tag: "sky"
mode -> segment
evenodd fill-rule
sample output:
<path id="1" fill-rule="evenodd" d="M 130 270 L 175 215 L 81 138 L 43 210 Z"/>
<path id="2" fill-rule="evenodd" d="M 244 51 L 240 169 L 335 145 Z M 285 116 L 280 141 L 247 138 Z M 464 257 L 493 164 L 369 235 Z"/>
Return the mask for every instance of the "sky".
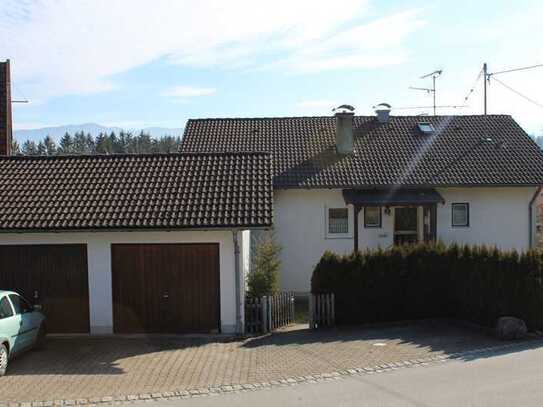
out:
<path id="1" fill-rule="evenodd" d="M 431 113 L 431 108 L 404 109 L 415 106 L 432 106 L 432 95 L 408 87 L 431 87 L 431 80 L 419 77 L 440 68 L 444 71 L 437 81 L 437 105 L 468 105 L 462 108 L 439 108 L 439 114 L 482 114 L 482 78 L 477 83 L 465 104 L 465 98 L 474 84 L 484 62 L 488 63 L 490 72 L 543 63 L 543 1 L 399 1 L 345 0 L 339 1 L 301 0 L 248 1 L 120 0 L 0 0 L 0 60 L 10 58 L 12 71 L 12 98 L 28 99 L 31 103 L 14 105 L 14 128 L 20 129 L 93 122 L 109 126 L 139 128 L 155 126 L 183 127 L 188 118 L 331 115 L 333 107 L 346 103 L 355 106 L 357 114 L 373 114 L 373 106 L 384 101 L 392 105 L 392 114 L 412 114 Z M 531 134 L 543 136 L 543 68 L 495 76 L 500 81 L 533 100 L 527 101 L 493 79 L 489 83 L 488 112 L 510 114 Z"/>

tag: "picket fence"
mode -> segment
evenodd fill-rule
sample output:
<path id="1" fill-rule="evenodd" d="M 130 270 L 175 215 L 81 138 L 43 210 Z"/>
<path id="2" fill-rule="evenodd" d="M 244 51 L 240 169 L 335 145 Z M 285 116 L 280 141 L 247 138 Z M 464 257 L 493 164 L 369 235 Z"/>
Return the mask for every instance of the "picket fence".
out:
<path id="1" fill-rule="evenodd" d="M 333 293 L 327 293 L 325 294 L 310 294 L 309 301 L 309 325 L 311 329 L 334 326 L 335 324 L 335 299 Z"/>
<path id="2" fill-rule="evenodd" d="M 290 292 L 282 292 L 272 296 L 266 296 L 258 298 L 247 298 L 245 304 L 245 330 L 247 334 L 252 334 L 267 333 L 290 324 L 294 323 L 295 305 L 294 294 Z"/>

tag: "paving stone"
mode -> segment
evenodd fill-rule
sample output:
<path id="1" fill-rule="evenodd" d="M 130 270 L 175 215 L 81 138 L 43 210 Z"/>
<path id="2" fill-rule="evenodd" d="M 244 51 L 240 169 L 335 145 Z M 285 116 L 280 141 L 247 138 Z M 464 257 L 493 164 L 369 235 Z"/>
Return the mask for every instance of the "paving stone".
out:
<path id="1" fill-rule="evenodd" d="M 403 367 L 445 361 L 452 357 L 505 348 L 504 344 L 488 336 L 447 326 L 441 335 L 435 327 L 427 328 L 418 325 L 409 327 L 379 328 L 380 338 L 388 344 L 384 347 L 373 347 L 375 335 L 368 335 L 368 329 L 354 329 L 329 331 L 294 331 L 243 340 L 221 341 L 205 339 L 118 338 L 98 339 L 90 337 L 50 338 L 46 349 L 16 360 L 10 367 L 13 374 L 0 379 L 0 394 L 8 400 L 37 401 L 24 407 L 60 407 L 59 400 L 63 400 L 63 406 L 74 406 L 78 404 L 116 404 L 138 400 L 138 395 L 147 394 L 151 400 L 189 396 L 188 390 L 197 390 L 197 395 L 217 394 L 235 391 L 252 391 L 256 388 L 331 380 L 358 373 L 371 374 L 375 371 L 384 372 Z M 52 404 L 43 404 L 44 400 L 57 400 Z M 70 352 L 65 351 L 69 342 Z"/>

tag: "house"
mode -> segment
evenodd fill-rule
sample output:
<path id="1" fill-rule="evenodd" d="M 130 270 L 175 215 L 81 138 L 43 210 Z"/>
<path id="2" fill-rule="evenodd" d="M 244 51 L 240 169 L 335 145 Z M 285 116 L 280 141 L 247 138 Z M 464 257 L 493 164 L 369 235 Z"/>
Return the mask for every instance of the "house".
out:
<path id="1" fill-rule="evenodd" d="M 246 118 L 202 119 L 188 121 L 182 143 L 182 152 L 236 152 L 261 151 L 271 153 L 273 162 L 274 212 L 273 222 L 276 238 L 282 249 L 281 288 L 301 293 L 308 293 L 313 269 L 325 250 L 347 253 L 368 248 L 384 248 L 407 242 L 440 240 L 444 242 L 495 245 L 503 249 L 527 250 L 535 244 L 535 219 L 534 200 L 543 182 L 543 152 L 511 117 L 505 115 L 471 116 L 392 116 L 387 105 L 380 105 L 375 116 L 356 116 L 348 108 L 327 117 Z"/>
<path id="2" fill-rule="evenodd" d="M 0 288 L 16 290 L 46 309 L 48 332 L 101 334 L 124 333 L 240 332 L 243 328 L 244 275 L 249 251 L 248 231 L 268 228 L 272 223 L 272 180 L 271 159 L 268 153 L 194 153 L 143 155 L 33 157 L 10 156 L 11 124 L 9 89 L 9 62 L 0 65 Z"/>
<path id="3" fill-rule="evenodd" d="M 344 252 L 429 240 L 496 245 L 502 248 L 524 250 L 534 245 L 535 221 L 534 201 L 543 182 L 543 153 L 510 116 L 391 116 L 387 106 L 380 106 L 376 116 L 357 116 L 347 107 L 328 117 L 188 120 L 180 154 L 162 154 L 31 157 L 11 156 L 11 106 L 8 61 L 0 65 L 0 288 L 17 290 L 46 309 L 49 332 L 102 334 L 121 333 L 239 332 L 243 330 L 244 279 L 250 267 L 252 238 L 273 226 L 282 249 L 281 288 L 303 294 L 309 292 L 312 270 L 325 250 Z"/>

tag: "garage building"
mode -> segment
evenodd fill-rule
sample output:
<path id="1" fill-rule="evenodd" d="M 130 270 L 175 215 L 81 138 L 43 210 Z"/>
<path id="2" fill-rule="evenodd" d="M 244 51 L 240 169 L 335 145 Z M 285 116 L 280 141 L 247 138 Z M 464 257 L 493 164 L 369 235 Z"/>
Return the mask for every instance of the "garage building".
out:
<path id="1" fill-rule="evenodd" d="M 47 316 L 49 332 L 105 334 L 116 333 L 234 333 L 243 329 L 244 275 L 249 264 L 249 231 L 267 229 L 272 225 L 272 173 L 269 155 L 260 153 L 186 153 L 180 154 L 112 155 L 37 157 L 0 157 L 0 288 L 18 291 L 35 303 L 42 305 Z"/>

